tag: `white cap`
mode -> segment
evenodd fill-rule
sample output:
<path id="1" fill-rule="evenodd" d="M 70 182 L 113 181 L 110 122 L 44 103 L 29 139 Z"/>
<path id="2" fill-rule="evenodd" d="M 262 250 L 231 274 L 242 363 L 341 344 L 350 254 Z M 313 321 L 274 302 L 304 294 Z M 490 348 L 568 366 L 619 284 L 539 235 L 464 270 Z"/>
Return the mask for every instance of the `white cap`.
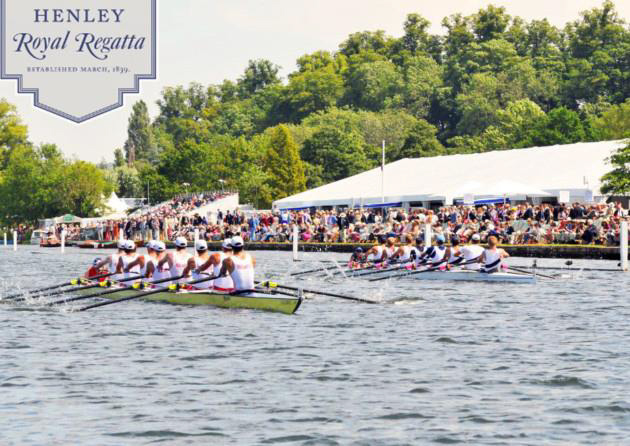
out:
<path id="1" fill-rule="evenodd" d="M 479 241 L 480 241 L 480 236 L 479 234 L 475 234 L 473 235 L 472 236 L 472 240 Z"/>
<path id="2" fill-rule="evenodd" d="M 204 240 L 197 240 L 197 242 L 195 244 L 195 250 L 198 251 L 206 251 L 208 248 L 207 242 Z"/>
<path id="3" fill-rule="evenodd" d="M 117 243 L 118 250 L 119 249 L 125 249 L 126 240 L 119 240 Z"/>
<path id="4" fill-rule="evenodd" d="M 155 250 L 155 246 L 156 242 L 155 240 L 151 240 L 146 244 L 146 248 L 148 249 Z"/>
<path id="5" fill-rule="evenodd" d="M 244 245 L 244 241 L 241 236 L 236 236 L 231 239 L 231 243 L 230 243 L 232 248 L 242 248 Z"/>
<path id="6" fill-rule="evenodd" d="M 177 237 L 175 241 L 175 246 L 179 248 L 186 248 L 188 244 L 188 242 L 186 239 L 186 238 L 179 236 L 181 237 Z"/>
<path id="7" fill-rule="evenodd" d="M 158 252 L 163 252 L 166 250 L 166 246 L 164 242 L 160 241 L 156 241 L 154 244 L 154 250 Z"/>
<path id="8" fill-rule="evenodd" d="M 232 249 L 231 243 L 232 241 L 232 239 L 230 238 L 223 240 L 221 247 L 222 245 L 222 249 L 226 249 L 228 250 Z"/>
<path id="9" fill-rule="evenodd" d="M 132 250 L 136 249 L 136 247 L 135 242 L 134 242 L 131 240 L 126 240 L 125 243 L 125 250 Z"/>

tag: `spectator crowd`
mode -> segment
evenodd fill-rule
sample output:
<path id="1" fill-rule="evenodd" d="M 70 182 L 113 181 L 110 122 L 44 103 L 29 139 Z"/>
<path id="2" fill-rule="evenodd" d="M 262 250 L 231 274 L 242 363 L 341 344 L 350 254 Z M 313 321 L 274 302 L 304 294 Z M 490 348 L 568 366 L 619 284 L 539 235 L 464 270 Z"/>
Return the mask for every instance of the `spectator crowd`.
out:
<path id="1" fill-rule="evenodd" d="M 409 210 L 397 209 L 300 210 L 296 211 L 220 211 L 206 215 L 194 211 L 222 197 L 221 193 L 180 197 L 154 207 L 140 211 L 125 219 L 98 221 L 90 225 L 94 233 L 93 239 L 112 241 L 119 239 L 122 233 L 126 239 L 147 241 L 151 239 L 172 240 L 181 235 L 193 241 L 197 230 L 200 238 L 210 241 L 219 241 L 238 234 L 248 241 L 271 242 L 287 242 L 293 239 L 293 225 L 298 224 L 300 241 L 319 243 L 374 243 L 380 236 L 393 237 L 400 241 L 406 234 L 415 238 L 423 236 L 426 225 L 431 224 L 433 235 L 442 234 L 448 242 L 456 237 L 463 243 L 469 241 L 473 234 L 479 234 L 483 242 L 493 234 L 504 244 L 592 244 L 614 246 L 620 243 L 620 221 L 628 218 L 628 210 L 623 208 L 621 203 L 556 205 L 546 204 L 492 204 L 480 206 L 452 205 L 433 210 L 417 208 Z M 79 225 L 66 225 L 65 229 L 69 231 L 68 240 L 78 238 Z M 55 231 L 59 233 L 63 227 L 57 226 Z"/>

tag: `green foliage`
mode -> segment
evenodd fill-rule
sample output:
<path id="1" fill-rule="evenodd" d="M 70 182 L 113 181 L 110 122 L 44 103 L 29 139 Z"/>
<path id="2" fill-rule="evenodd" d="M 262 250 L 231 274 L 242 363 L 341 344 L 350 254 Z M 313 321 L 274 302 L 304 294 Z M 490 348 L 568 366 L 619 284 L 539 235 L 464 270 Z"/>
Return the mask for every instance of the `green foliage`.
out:
<path id="1" fill-rule="evenodd" d="M 29 144 L 27 127 L 22 124 L 15 107 L 4 99 L 0 99 L 0 171 L 6 169 L 11 153 L 15 148 Z"/>
<path id="2" fill-rule="evenodd" d="M 359 173 L 371 167 L 364 150 L 364 142 L 362 137 L 354 131 L 346 132 L 336 127 L 330 127 L 326 126 L 319 129 L 305 142 L 302 151 L 302 158 L 313 166 L 321 166 L 318 178 L 309 178 L 309 187 L 328 183 Z"/>
<path id="3" fill-rule="evenodd" d="M 94 165 L 83 161 L 72 161 L 64 159 L 56 146 L 47 144 L 36 148 L 26 145 L 16 146 L 9 156 L 6 169 L 1 173 L 0 192 L 4 198 L 0 203 L 0 220 L 6 224 L 29 222 L 35 222 L 39 219 L 62 215 L 68 213 L 83 217 L 94 216 L 97 210 L 102 206 L 103 198 L 111 193 L 112 189 L 106 180 L 103 172 Z"/>
<path id="4" fill-rule="evenodd" d="M 269 175 L 268 179 L 269 191 L 274 199 L 283 198 L 303 191 L 306 187 L 306 182 L 303 165 L 300 156 L 298 147 L 293 138 L 289 128 L 285 125 L 281 125 L 268 130 L 268 146 L 264 160 L 265 170 Z"/>
<path id="5" fill-rule="evenodd" d="M 607 110 L 602 113 L 600 117 L 596 117 L 592 124 L 599 138 L 608 140 L 630 138 L 630 97 L 624 103 L 609 107 Z"/>
<path id="6" fill-rule="evenodd" d="M 395 159 L 426 157 L 444 155 L 446 151 L 442 144 L 437 140 L 436 135 L 437 129 L 427 122 L 423 120 L 419 120 L 411 130 L 399 152 L 395 154 Z"/>
<path id="7" fill-rule="evenodd" d="M 129 165 L 133 165 L 137 160 L 145 160 L 153 163 L 157 162 L 158 152 L 153 136 L 151 126 L 151 122 L 146 103 L 141 100 L 134 104 L 131 115 L 128 122 L 128 137 L 124 147 L 127 161 Z"/>
<path id="8" fill-rule="evenodd" d="M 614 195 L 626 195 L 630 194 L 630 141 L 626 146 L 619 149 L 609 160 L 613 167 L 612 171 L 603 176 L 601 189 L 603 193 Z"/>

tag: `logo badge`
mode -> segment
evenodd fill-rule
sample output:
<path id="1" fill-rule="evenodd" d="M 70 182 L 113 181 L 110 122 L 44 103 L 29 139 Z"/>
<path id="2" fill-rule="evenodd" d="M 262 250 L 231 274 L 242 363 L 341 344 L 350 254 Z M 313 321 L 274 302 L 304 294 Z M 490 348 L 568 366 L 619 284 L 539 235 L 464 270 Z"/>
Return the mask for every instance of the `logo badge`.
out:
<path id="1" fill-rule="evenodd" d="M 83 122 L 122 106 L 124 93 L 139 93 L 141 80 L 156 79 L 156 54 L 157 0 L 46 0 L 0 0 L 1 78 L 17 80 L 18 93 L 33 94 L 35 106 L 77 123 Z"/>

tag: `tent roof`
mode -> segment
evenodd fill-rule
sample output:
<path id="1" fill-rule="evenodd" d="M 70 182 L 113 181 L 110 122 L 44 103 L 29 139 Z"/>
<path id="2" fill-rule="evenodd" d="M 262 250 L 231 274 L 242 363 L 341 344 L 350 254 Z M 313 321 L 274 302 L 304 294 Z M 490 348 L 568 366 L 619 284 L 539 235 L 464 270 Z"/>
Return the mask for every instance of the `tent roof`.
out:
<path id="1" fill-rule="evenodd" d="M 124 201 L 119 198 L 115 192 L 113 192 L 109 198 L 105 203 L 105 209 L 111 213 L 106 215 L 120 214 L 124 214 L 129 208 L 129 207 Z"/>
<path id="2" fill-rule="evenodd" d="M 592 189 L 596 196 L 600 194 L 600 178 L 611 169 L 606 158 L 623 145 L 624 141 L 603 141 L 605 142 L 583 143 L 496 151 L 474 154 L 466 154 L 401 160 L 385 165 L 384 202 L 445 201 L 463 197 L 465 193 L 473 193 L 477 196 L 492 196 L 498 192 L 497 187 L 504 187 L 506 195 L 533 196 L 549 195 L 559 191 Z M 381 194 L 381 167 L 276 201 L 273 206 L 284 209 L 314 206 L 337 205 L 367 205 L 381 203 L 383 198 Z M 515 193 L 520 187 L 525 193 Z"/>

